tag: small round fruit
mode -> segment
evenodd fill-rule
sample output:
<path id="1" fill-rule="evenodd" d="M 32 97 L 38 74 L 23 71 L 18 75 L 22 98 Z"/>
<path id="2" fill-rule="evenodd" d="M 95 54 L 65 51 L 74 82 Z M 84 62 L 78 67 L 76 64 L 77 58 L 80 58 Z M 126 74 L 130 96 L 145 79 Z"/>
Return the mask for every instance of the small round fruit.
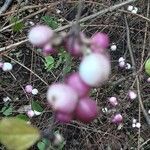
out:
<path id="1" fill-rule="evenodd" d="M 55 50 L 53 49 L 51 44 L 49 43 L 48 43 L 45 45 L 44 46 L 42 50 L 43 55 L 46 56 L 50 55 L 55 53 Z"/>
<path id="2" fill-rule="evenodd" d="M 112 123 L 119 124 L 123 121 L 123 118 L 121 114 L 117 114 L 113 116 L 112 119 Z"/>
<path id="3" fill-rule="evenodd" d="M 89 123 L 91 122 L 97 117 L 98 113 L 97 106 L 95 101 L 88 97 L 80 99 L 77 106 L 75 111 L 75 115 L 76 119 L 84 123 Z"/>
<path id="4" fill-rule="evenodd" d="M 32 85 L 26 85 L 25 90 L 27 93 L 32 93 L 33 88 Z"/>
<path id="5" fill-rule="evenodd" d="M 2 70 L 6 72 L 11 71 L 13 68 L 12 64 L 8 62 L 4 62 L 6 63 L 3 63 Z"/>
<path id="6" fill-rule="evenodd" d="M 72 119 L 72 115 L 67 113 L 59 112 L 58 111 L 55 115 L 56 122 L 57 121 L 61 123 L 69 123 Z"/>
<path id="7" fill-rule="evenodd" d="M 79 75 L 79 73 L 73 73 L 66 79 L 66 83 L 71 87 L 77 92 L 79 97 L 83 97 L 87 95 L 90 89 L 90 88 L 87 84 L 83 82 Z"/>
<path id="8" fill-rule="evenodd" d="M 146 61 L 145 66 L 145 71 L 149 76 L 150 74 L 150 58 Z"/>
<path id="9" fill-rule="evenodd" d="M 81 78 L 86 84 L 90 86 L 95 87 L 100 85 L 107 80 L 108 80 L 109 75 L 111 70 L 110 61 L 107 57 L 101 54 L 97 53 L 92 53 L 92 54 L 85 56 L 81 62 L 80 66 L 79 67 L 79 74 Z"/>
<path id="10" fill-rule="evenodd" d="M 31 29 L 28 35 L 29 40 L 33 45 L 41 47 L 42 46 L 49 42 L 53 36 L 53 31 L 50 27 L 43 25 L 38 25 L 32 28 Z"/>
<path id="11" fill-rule="evenodd" d="M 49 103 L 53 109 L 53 110 L 58 111 L 65 113 L 72 113 L 74 110 L 77 104 L 78 100 L 78 96 L 75 90 L 74 90 L 69 86 L 65 84 L 57 83 L 58 84 L 54 84 L 49 87 L 47 94 L 47 99 Z"/>
<path id="12" fill-rule="evenodd" d="M 102 53 L 105 52 L 105 49 L 108 48 L 109 44 L 109 38 L 107 34 L 103 33 L 99 33 L 101 32 L 94 34 L 91 38 L 91 48 L 93 52 L 98 52 Z"/>

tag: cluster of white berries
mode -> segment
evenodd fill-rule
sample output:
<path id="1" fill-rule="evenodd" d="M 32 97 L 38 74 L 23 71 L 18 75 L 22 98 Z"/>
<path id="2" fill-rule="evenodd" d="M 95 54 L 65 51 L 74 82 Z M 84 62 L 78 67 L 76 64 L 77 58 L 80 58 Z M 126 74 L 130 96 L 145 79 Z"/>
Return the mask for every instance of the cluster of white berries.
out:
<path id="1" fill-rule="evenodd" d="M 140 128 L 141 127 L 141 123 L 139 121 L 138 123 L 136 119 L 133 119 L 132 122 L 132 127 L 135 128 Z"/>
<path id="2" fill-rule="evenodd" d="M 131 68 L 131 64 L 130 63 L 126 63 L 125 58 L 121 57 L 120 57 L 118 61 L 119 62 L 119 66 L 120 68 L 124 68 L 128 70 L 132 69 Z"/>
<path id="3" fill-rule="evenodd" d="M 13 65 L 12 64 L 8 62 L 3 62 L 5 63 L 1 62 L 0 63 L 0 67 L 4 72 L 8 72 L 12 70 L 13 69 Z"/>
<path id="4" fill-rule="evenodd" d="M 38 91 L 35 87 L 34 89 L 32 85 L 26 85 L 25 90 L 27 93 L 32 93 L 33 95 L 37 95 L 38 93 Z"/>
<path id="5" fill-rule="evenodd" d="M 131 5 L 129 5 L 127 9 L 129 11 L 135 14 L 137 14 L 138 10 L 138 8 Z"/>

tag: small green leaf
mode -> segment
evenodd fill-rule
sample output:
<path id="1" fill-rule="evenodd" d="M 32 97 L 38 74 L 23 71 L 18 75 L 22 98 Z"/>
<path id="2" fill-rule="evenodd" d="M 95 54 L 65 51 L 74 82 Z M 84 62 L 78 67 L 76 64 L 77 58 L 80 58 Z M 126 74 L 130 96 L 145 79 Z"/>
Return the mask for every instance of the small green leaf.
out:
<path id="1" fill-rule="evenodd" d="M 18 17 L 12 17 L 10 21 L 10 22 L 14 24 L 12 27 L 13 31 L 16 32 L 20 32 L 24 27 L 24 26 L 23 22 L 19 22 L 18 23 L 19 19 Z"/>
<path id="2" fill-rule="evenodd" d="M 40 104 L 40 103 L 36 101 L 32 101 L 31 108 L 32 106 L 32 110 L 34 110 L 38 112 L 42 112 L 44 110 Z"/>
<path id="3" fill-rule="evenodd" d="M 17 118 L 5 118 L 0 121 L 0 142 L 6 146 L 8 150 L 25 150 L 32 146 L 40 137 L 40 135 L 38 129 L 26 123 L 27 122 Z"/>
<path id="4" fill-rule="evenodd" d="M 37 146 L 39 150 L 45 150 L 45 149 L 48 144 L 48 140 L 47 139 L 43 139 L 43 140 L 37 143 Z"/>
<path id="5" fill-rule="evenodd" d="M 64 61 L 65 59 L 65 62 L 63 70 L 63 74 L 65 75 L 71 71 L 72 65 L 72 60 L 70 55 L 66 53 L 65 56 Z"/>
<path id="6" fill-rule="evenodd" d="M 5 107 L 5 109 L 2 109 L 3 113 L 3 115 L 8 116 L 12 114 L 13 108 L 12 106 L 8 106 L 10 107 Z"/>
<path id="7" fill-rule="evenodd" d="M 58 23 L 58 19 L 54 17 L 48 16 L 43 16 L 42 19 L 47 25 L 53 29 L 55 29 L 59 27 L 61 25 Z"/>
<path id="8" fill-rule="evenodd" d="M 45 56 L 44 66 L 45 64 L 45 68 L 48 72 L 49 71 L 54 68 L 54 58 L 51 56 L 47 56 L 46 58 Z"/>
<path id="9" fill-rule="evenodd" d="M 20 114 L 16 116 L 16 117 L 25 121 L 29 121 L 30 120 L 28 116 L 24 114 Z"/>
<path id="10" fill-rule="evenodd" d="M 150 58 L 146 61 L 145 66 L 145 71 L 149 76 L 150 74 Z"/>

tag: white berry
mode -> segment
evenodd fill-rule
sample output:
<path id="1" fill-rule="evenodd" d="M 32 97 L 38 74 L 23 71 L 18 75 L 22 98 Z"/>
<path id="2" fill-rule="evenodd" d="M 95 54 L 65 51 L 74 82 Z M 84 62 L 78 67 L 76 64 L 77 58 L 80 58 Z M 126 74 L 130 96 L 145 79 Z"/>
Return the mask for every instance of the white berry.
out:
<path id="1" fill-rule="evenodd" d="M 11 71 L 13 67 L 11 63 L 7 62 L 5 62 L 2 67 L 2 70 L 6 72 L 9 71 Z"/>
<path id="2" fill-rule="evenodd" d="M 111 50 L 112 51 L 116 51 L 117 47 L 114 43 L 113 46 L 112 44 L 110 48 Z"/>
<path id="3" fill-rule="evenodd" d="M 119 63 L 119 67 L 124 68 L 125 67 L 125 63 L 126 62 L 122 61 L 120 62 Z"/>
<path id="4" fill-rule="evenodd" d="M 135 9 L 131 11 L 133 14 L 137 14 L 137 10 Z"/>
<path id="5" fill-rule="evenodd" d="M 35 114 L 33 110 L 29 110 L 28 112 L 27 110 L 27 114 L 31 119 Z"/>
<path id="6" fill-rule="evenodd" d="M 124 67 L 128 70 L 131 69 L 131 64 L 127 63 L 126 62 L 126 67 Z"/>
<path id="7" fill-rule="evenodd" d="M 141 126 L 141 124 L 139 122 L 134 125 L 138 128 L 142 127 Z"/>
<path id="8" fill-rule="evenodd" d="M 107 57 L 101 54 L 97 53 L 93 53 L 88 55 L 83 58 L 79 67 L 79 74 L 81 78 L 86 84 L 90 86 L 95 87 L 100 85 L 107 80 L 108 80 L 109 76 L 111 70 L 110 61 Z"/>
<path id="9" fill-rule="evenodd" d="M 131 5 L 129 5 L 127 9 L 128 11 L 132 11 L 133 10 L 133 6 Z"/>
<path id="10" fill-rule="evenodd" d="M 37 95 L 38 94 L 38 90 L 37 89 L 33 89 L 32 92 L 33 95 Z"/>
<path id="11" fill-rule="evenodd" d="M 125 59 L 122 57 L 120 57 L 118 61 L 119 62 L 125 62 Z"/>

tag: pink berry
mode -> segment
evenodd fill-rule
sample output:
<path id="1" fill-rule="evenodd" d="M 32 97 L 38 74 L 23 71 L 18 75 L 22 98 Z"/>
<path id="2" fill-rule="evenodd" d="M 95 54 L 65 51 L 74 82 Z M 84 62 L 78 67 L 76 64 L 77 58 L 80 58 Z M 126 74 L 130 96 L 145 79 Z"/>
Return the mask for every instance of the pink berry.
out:
<path id="1" fill-rule="evenodd" d="M 53 35 L 53 31 L 50 27 L 43 25 L 38 25 L 34 27 L 30 30 L 30 31 L 28 35 L 29 40 L 32 44 L 36 46 L 40 46 L 40 47 L 44 45 L 50 41 L 52 39 Z"/>
<path id="2" fill-rule="evenodd" d="M 53 109 L 53 110 L 58 111 L 65 113 L 72 113 L 74 110 L 77 104 L 78 100 L 78 96 L 75 90 L 74 90 L 69 86 L 66 84 L 56 83 L 58 84 L 54 84 L 49 87 L 47 94 L 47 99 L 49 103 Z"/>
<path id="3" fill-rule="evenodd" d="M 77 106 L 75 111 L 75 115 L 76 119 L 84 123 L 89 123 L 93 121 L 97 116 L 98 115 L 97 106 L 95 101 L 88 97 L 80 99 Z"/>
<path id="4" fill-rule="evenodd" d="M 25 90 L 27 93 L 32 93 L 33 88 L 32 85 L 26 85 Z"/>
<path id="5" fill-rule="evenodd" d="M 4 63 L 2 62 L 0 62 L 0 68 L 2 68 Z"/>
<path id="6" fill-rule="evenodd" d="M 137 94 L 133 91 L 130 90 L 128 93 L 129 98 L 132 100 L 136 99 L 137 98 Z"/>
<path id="7" fill-rule="evenodd" d="M 118 102 L 116 97 L 110 97 L 109 100 L 110 104 L 114 107 L 118 105 Z"/>
<path id="8" fill-rule="evenodd" d="M 84 82 L 88 85 L 94 87 L 99 86 L 107 80 L 108 80 L 109 76 L 111 70 L 110 61 L 106 56 L 98 53 L 93 53 L 88 55 L 83 58 L 79 67 L 79 74 L 81 78 L 83 81 Z"/>
<path id="9" fill-rule="evenodd" d="M 33 110 L 29 110 L 27 113 L 27 114 L 31 119 L 35 114 Z"/>
<path id="10" fill-rule="evenodd" d="M 53 49 L 51 44 L 50 43 L 46 43 L 48 44 L 44 45 L 42 52 L 44 56 L 47 56 L 51 54 L 55 53 L 55 50 Z"/>
<path id="11" fill-rule="evenodd" d="M 72 115 L 70 114 L 65 113 L 61 112 L 57 112 L 55 115 L 56 122 L 57 121 L 61 123 L 69 123 L 72 119 Z"/>
<path id="12" fill-rule="evenodd" d="M 103 33 L 99 33 L 101 32 L 94 34 L 91 38 L 91 48 L 93 52 L 97 52 L 104 53 L 106 48 L 108 48 L 109 44 L 109 38 L 107 34 Z"/>
<path id="13" fill-rule="evenodd" d="M 73 73 L 67 78 L 66 83 L 71 87 L 78 93 L 79 97 L 82 97 L 87 95 L 90 89 L 90 87 L 82 81 L 79 75 L 79 73 Z"/>
<path id="14" fill-rule="evenodd" d="M 123 118 L 121 114 L 117 114 L 112 117 L 112 122 L 116 124 L 120 124 L 123 120 Z"/>

